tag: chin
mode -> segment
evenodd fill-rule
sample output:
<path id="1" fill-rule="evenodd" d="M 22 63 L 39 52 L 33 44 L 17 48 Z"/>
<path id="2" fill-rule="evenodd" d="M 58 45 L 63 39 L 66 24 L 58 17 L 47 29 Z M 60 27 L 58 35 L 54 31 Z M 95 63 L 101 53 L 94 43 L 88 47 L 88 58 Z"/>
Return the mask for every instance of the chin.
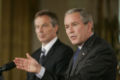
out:
<path id="1" fill-rule="evenodd" d="M 40 38 L 40 42 L 45 42 L 45 40 L 41 39 Z"/>
<path id="2" fill-rule="evenodd" d="M 77 45 L 77 43 L 73 42 L 72 43 L 73 45 Z"/>

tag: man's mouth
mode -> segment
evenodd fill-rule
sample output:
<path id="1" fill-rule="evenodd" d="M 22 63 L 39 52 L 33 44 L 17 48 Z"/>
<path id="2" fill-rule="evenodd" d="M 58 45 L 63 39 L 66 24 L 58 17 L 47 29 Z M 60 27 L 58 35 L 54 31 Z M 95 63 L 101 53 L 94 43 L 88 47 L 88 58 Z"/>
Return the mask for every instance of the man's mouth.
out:
<path id="1" fill-rule="evenodd" d="M 78 36 L 70 36 L 70 39 L 75 40 L 77 37 Z"/>

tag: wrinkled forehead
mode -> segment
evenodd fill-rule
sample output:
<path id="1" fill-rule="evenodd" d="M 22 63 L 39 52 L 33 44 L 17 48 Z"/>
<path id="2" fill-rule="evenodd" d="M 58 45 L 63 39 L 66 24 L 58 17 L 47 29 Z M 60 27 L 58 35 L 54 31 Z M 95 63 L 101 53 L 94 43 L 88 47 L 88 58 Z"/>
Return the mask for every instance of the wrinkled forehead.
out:
<path id="1" fill-rule="evenodd" d="M 64 22 L 65 25 L 67 22 L 79 21 L 82 21 L 82 16 L 79 16 L 81 15 L 77 12 L 76 12 L 74 13 L 73 13 L 65 15 Z"/>

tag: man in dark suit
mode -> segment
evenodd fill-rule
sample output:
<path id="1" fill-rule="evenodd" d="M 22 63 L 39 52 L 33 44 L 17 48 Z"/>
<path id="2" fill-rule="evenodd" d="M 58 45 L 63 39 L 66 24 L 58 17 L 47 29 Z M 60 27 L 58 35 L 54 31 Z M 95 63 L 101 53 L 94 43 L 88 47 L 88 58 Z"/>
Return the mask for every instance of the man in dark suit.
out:
<path id="1" fill-rule="evenodd" d="M 57 75 L 50 72 L 42 66 L 35 61 L 32 57 L 27 54 L 27 59 L 21 58 L 17 58 L 13 61 L 16 63 L 18 69 L 20 69 L 31 72 L 36 73 L 38 73 L 42 71 L 42 69 L 44 73 L 41 73 L 39 79 L 46 80 L 116 80 L 116 69 L 117 63 L 116 59 L 115 54 L 111 46 L 105 41 L 97 36 L 93 31 L 93 20 L 90 14 L 89 14 L 83 9 L 74 8 L 66 12 L 65 16 L 65 20 L 64 20 L 66 32 L 69 38 L 72 43 L 73 44 L 78 46 L 78 48 L 76 52 L 70 62 L 68 70 L 67 70 L 65 75 Z M 33 60 L 34 64 L 30 64 L 29 62 Z M 31 66 L 35 69 L 30 68 L 28 67 Z M 23 65 L 26 64 L 28 65 Z"/>
<path id="2" fill-rule="evenodd" d="M 37 60 L 38 63 L 42 64 L 42 66 L 43 66 L 49 71 L 56 74 L 63 74 L 66 70 L 68 66 L 69 62 L 69 61 L 71 58 L 73 54 L 73 52 L 71 48 L 64 44 L 59 40 L 57 36 L 58 30 L 58 25 L 59 27 L 58 20 L 56 14 L 47 10 L 42 10 L 36 13 L 34 22 L 35 26 L 35 31 L 40 42 L 42 43 L 42 47 L 35 51 L 32 55 L 33 58 Z M 27 73 L 27 80 L 37 80 L 37 77 L 35 77 L 40 75 L 32 73 Z M 45 52 L 43 54 L 42 48 Z M 44 56 L 44 60 L 43 58 Z"/>

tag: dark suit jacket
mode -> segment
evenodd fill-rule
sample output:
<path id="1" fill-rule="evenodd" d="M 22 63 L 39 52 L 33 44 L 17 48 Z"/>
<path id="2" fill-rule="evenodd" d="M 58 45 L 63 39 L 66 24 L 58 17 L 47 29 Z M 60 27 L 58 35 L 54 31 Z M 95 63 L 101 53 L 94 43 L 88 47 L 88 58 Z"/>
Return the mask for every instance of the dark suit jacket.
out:
<path id="1" fill-rule="evenodd" d="M 54 74 L 53 74 L 46 70 L 46 71 L 43 77 L 42 76 L 42 80 L 116 80 L 116 69 L 117 63 L 114 51 L 113 50 L 109 44 L 102 39 L 98 37 L 95 35 L 94 35 L 90 37 L 84 44 L 78 56 L 76 63 L 75 64 L 73 69 L 72 65 L 73 67 L 72 62 L 73 64 L 72 60 L 73 61 L 72 59 L 71 62 L 65 76 L 60 76 L 60 75 L 58 76 Z"/>
<path id="2" fill-rule="evenodd" d="M 73 52 L 71 48 L 61 42 L 59 41 L 61 40 L 57 40 L 50 50 L 49 51 L 46 57 L 45 58 L 44 62 L 42 66 L 43 66 L 50 72 L 57 74 L 63 74 L 66 70 L 68 67 L 69 62 L 72 56 L 73 56 Z M 39 62 L 41 52 L 41 48 L 39 49 L 34 53 L 33 53 L 32 57 L 34 58 Z M 38 80 L 35 74 L 33 73 L 28 73 L 27 76 L 27 80 Z"/>

